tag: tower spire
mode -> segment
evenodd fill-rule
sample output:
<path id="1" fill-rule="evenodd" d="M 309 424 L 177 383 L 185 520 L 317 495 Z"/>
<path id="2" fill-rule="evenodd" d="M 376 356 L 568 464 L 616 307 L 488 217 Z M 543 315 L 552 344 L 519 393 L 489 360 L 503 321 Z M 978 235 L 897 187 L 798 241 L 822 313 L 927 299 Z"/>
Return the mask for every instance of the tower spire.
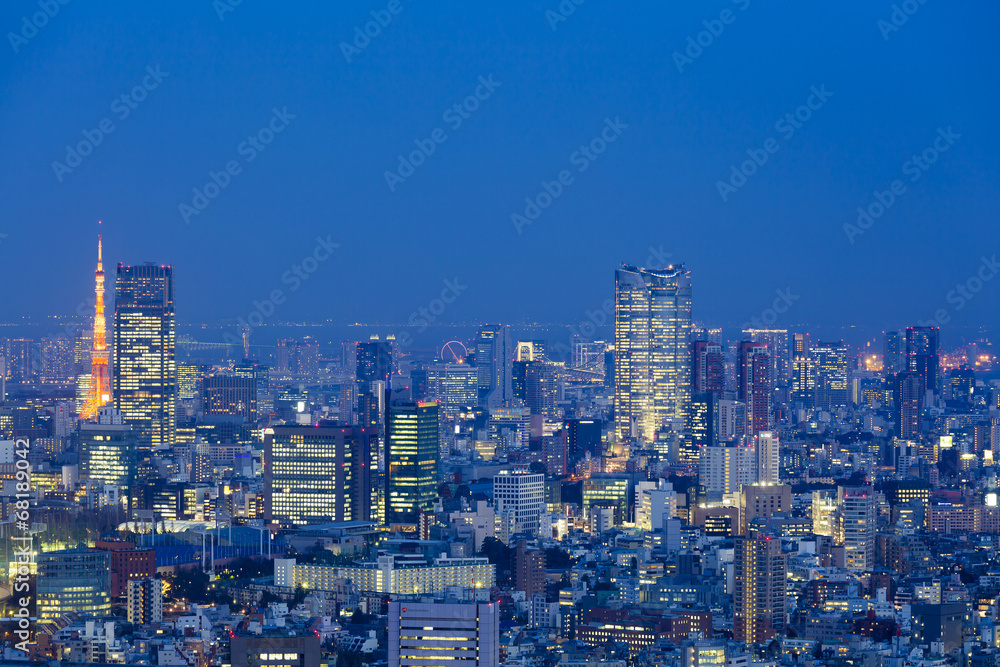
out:
<path id="1" fill-rule="evenodd" d="M 80 412 L 80 419 L 93 419 L 97 417 L 99 409 L 111 401 L 110 378 L 108 368 L 109 356 L 106 343 L 106 323 L 104 302 L 105 278 L 103 267 L 103 258 L 101 224 L 99 220 L 98 249 L 98 261 L 95 273 L 95 311 L 93 323 L 93 333 L 91 351 L 92 363 L 91 374 L 87 398 Z"/>

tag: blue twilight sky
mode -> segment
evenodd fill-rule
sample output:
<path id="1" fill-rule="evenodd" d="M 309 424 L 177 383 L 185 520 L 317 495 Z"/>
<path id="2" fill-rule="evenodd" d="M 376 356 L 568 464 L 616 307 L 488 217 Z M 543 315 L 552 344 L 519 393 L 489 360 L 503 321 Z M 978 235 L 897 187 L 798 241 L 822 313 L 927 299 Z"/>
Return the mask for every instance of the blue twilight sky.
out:
<path id="1" fill-rule="evenodd" d="M 1000 279 L 975 282 L 984 258 L 998 253 L 998 4 L 989 1 L 913 0 L 898 4 L 893 29 L 893 2 L 868 0 L 831 3 L 735 1 L 610 3 L 588 0 L 558 22 L 559 0 L 482 4 L 401 0 L 364 2 L 161 1 L 67 1 L 50 19 L 38 13 L 48 1 L 8 0 L 0 6 L 0 202 L 0 322 L 70 313 L 91 294 L 97 219 L 103 219 L 107 263 L 173 263 L 180 323 L 215 322 L 247 316 L 273 290 L 282 290 L 274 320 L 400 323 L 440 295 L 447 279 L 464 287 L 440 320 L 578 323 L 612 295 L 615 265 L 648 262 L 656 249 L 693 270 L 696 320 L 733 327 L 765 312 L 782 289 L 797 297 L 775 324 L 836 332 L 852 324 L 876 330 L 947 316 L 943 330 L 999 326 Z M 565 169 L 573 181 L 519 234 L 511 218 Z M 878 220 L 850 240 L 845 228 L 898 178 L 905 189 Z M 438 129 L 434 152 L 391 191 L 384 174 Z M 189 223 L 180 212 L 232 160 L 237 174 Z M 766 163 L 723 199 L 718 183 L 773 138 Z M 114 128 L 71 172 L 52 166 L 103 123 Z M 303 281 L 288 273 L 318 249 L 317 237 L 340 246 Z M 375 11 L 386 23 L 363 49 L 343 53 Z M 940 129 L 951 137 L 925 172 L 904 163 L 934 145 Z M 616 139 L 592 159 L 575 152 L 603 134 Z M 272 123 L 280 129 L 260 151 L 243 142 Z M 444 113 L 478 91 L 467 118 Z M 971 278 L 980 291 L 967 299 L 948 292 Z M 798 128 L 777 122 L 811 101 Z M 813 87 L 833 94 L 810 98 Z"/>

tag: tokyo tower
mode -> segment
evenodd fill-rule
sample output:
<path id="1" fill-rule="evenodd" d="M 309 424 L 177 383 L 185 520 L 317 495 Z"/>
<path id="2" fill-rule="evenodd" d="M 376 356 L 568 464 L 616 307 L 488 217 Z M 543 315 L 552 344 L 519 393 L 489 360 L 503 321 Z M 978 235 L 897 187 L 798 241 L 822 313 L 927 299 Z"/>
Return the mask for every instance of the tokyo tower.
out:
<path id="1" fill-rule="evenodd" d="M 91 350 L 92 364 L 90 384 L 86 400 L 80 414 L 81 419 L 96 419 L 99 409 L 111 401 L 110 379 L 108 366 L 109 356 L 106 341 L 106 325 L 104 301 L 104 288 L 105 276 L 103 268 L 101 235 L 99 231 L 98 244 L 98 261 L 95 273 L 95 288 L 96 298 L 93 331 L 93 341 Z"/>

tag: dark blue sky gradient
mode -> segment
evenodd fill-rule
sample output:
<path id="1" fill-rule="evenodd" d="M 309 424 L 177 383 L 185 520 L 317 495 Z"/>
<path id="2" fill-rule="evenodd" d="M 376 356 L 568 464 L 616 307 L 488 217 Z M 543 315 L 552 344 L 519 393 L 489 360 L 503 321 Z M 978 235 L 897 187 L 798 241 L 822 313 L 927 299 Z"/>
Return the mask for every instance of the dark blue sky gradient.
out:
<path id="1" fill-rule="evenodd" d="M 770 306 L 776 289 L 788 288 L 801 298 L 776 324 L 838 331 L 841 326 L 904 327 L 946 308 L 953 327 L 999 326 L 1000 279 L 989 283 L 959 312 L 945 300 L 948 291 L 974 274 L 982 256 L 998 252 L 997 26 L 1000 9 L 995 3 L 929 0 L 886 41 L 876 25 L 892 13 L 892 2 L 797 3 L 752 1 L 744 12 L 734 3 L 584 3 L 553 32 L 544 16 L 558 1 L 495 4 L 412 2 L 349 64 L 338 47 L 387 2 L 277 3 L 245 0 L 220 22 L 212 2 L 88 2 L 72 0 L 15 54 L 6 38 L 0 48 L 0 192 L 4 213 L 0 223 L 0 321 L 70 313 L 91 294 L 96 221 L 104 219 L 107 262 L 174 264 L 181 323 L 214 322 L 248 315 L 254 300 L 282 288 L 287 298 L 273 318 L 398 323 L 439 295 L 445 278 L 469 285 L 441 319 L 577 323 L 612 294 L 614 267 L 622 261 L 643 263 L 652 245 L 693 269 L 696 320 L 736 327 Z M 931 145 L 939 127 L 950 127 L 962 138 L 852 246 L 843 230 L 876 189 L 886 190 L 909 156 Z M 510 216 L 570 164 L 570 154 L 599 134 L 608 116 L 630 126 L 522 235 L 515 231 Z M 776 132 L 774 122 L 806 101 L 811 87 L 824 85 L 834 96 L 726 203 L 715 184 Z M 382 174 L 439 126 L 449 135 L 413 176 L 391 193 Z M 107 116 L 117 128 L 60 184 L 50 164 Z M 244 170 L 188 226 L 177 207 L 234 158 Z M 680 74 L 671 55 L 728 7 L 736 19 Z M 236 146 L 267 123 L 275 106 L 297 116 L 252 163 L 246 164 Z M 341 248 L 294 293 L 280 277 L 328 235 Z M 473 92 L 481 75 L 502 84 L 455 132 L 442 121 L 443 111 Z M 170 75 L 123 121 L 109 106 L 157 64 Z M 21 17 L 39 11 L 36 2 L 11 0 L 0 7 L 2 33 L 20 30 Z"/>

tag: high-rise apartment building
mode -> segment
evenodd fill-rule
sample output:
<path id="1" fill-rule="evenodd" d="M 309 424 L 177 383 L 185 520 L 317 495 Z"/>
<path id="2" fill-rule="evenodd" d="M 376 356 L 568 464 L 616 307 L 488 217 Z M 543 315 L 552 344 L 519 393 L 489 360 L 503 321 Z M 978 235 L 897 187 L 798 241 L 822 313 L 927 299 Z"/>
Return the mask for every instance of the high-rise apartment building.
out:
<path id="1" fill-rule="evenodd" d="M 375 429 L 335 426 L 322 423 L 317 426 L 273 426 L 264 431 L 264 457 L 265 519 L 286 526 L 358 520 L 367 521 L 371 518 L 372 444 L 378 439 Z"/>
<path id="2" fill-rule="evenodd" d="M 738 364 L 738 399 L 746 403 L 746 435 L 752 437 L 771 428 L 771 405 L 772 397 L 771 374 L 771 360 L 767 346 L 750 341 L 740 342 Z"/>
<path id="3" fill-rule="evenodd" d="M 836 537 L 842 540 L 845 550 L 845 569 L 855 571 L 869 571 L 875 566 L 875 546 L 877 529 L 876 520 L 877 506 L 875 493 L 873 487 L 838 487 L 838 514 L 836 528 Z"/>
<path id="4" fill-rule="evenodd" d="M 385 518 L 387 523 L 415 525 L 421 512 L 429 511 L 437 498 L 439 447 L 439 405 L 435 402 L 395 402 L 389 406 L 388 431 L 386 450 L 385 499 Z"/>
<path id="5" fill-rule="evenodd" d="M 463 603 L 431 602 L 402 599 L 389 602 L 388 621 L 388 667 L 413 667 L 437 664 L 445 664 L 455 667 L 497 667 L 500 663 L 499 625 L 500 612 L 498 603 Z"/>
<path id="6" fill-rule="evenodd" d="M 134 625 L 146 625 L 162 622 L 163 618 L 163 580 L 154 578 L 130 579 L 127 585 L 127 613 L 128 621 Z"/>
<path id="7" fill-rule="evenodd" d="M 786 485 L 777 485 L 757 483 L 743 486 L 741 491 L 740 502 L 740 534 L 747 534 L 753 520 L 757 518 L 768 518 L 779 512 L 789 513 L 791 509 L 791 487 Z"/>
<path id="8" fill-rule="evenodd" d="M 115 408 L 122 412 L 125 423 L 135 426 L 138 433 L 138 450 L 144 454 L 161 445 L 173 445 L 175 441 L 177 390 L 175 347 L 176 343 L 173 273 L 171 266 L 147 264 L 132 267 L 120 263 L 117 268 L 114 338 L 114 354 L 113 395 Z"/>
<path id="9" fill-rule="evenodd" d="M 721 345 L 708 341 L 694 341 L 692 345 L 692 384 L 691 389 L 692 393 L 713 392 L 721 395 L 725 388 L 725 357 Z"/>
<path id="10" fill-rule="evenodd" d="M 699 467 L 699 484 L 704 486 L 706 491 L 711 494 L 729 494 L 738 493 L 743 486 L 755 483 L 757 475 L 757 466 L 756 453 L 753 447 L 730 445 L 707 446 L 701 449 Z"/>
<path id="11" fill-rule="evenodd" d="M 780 444 L 777 432 L 763 431 L 757 435 L 756 449 L 758 468 L 757 481 L 764 484 L 776 485 L 780 483 Z"/>
<path id="12" fill-rule="evenodd" d="M 895 375 L 892 379 L 894 414 L 896 425 L 895 430 L 898 437 L 903 440 L 913 440 L 918 439 L 922 431 L 922 415 L 925 395 L 924 386 L 924 381 L 917 372 L 902 372 Z"/>
<path id="13" fill-rule="evenodd" d="M 783 329 L 745 329 L 743 333 L 743 340 L 750 341 L 767 346 L 771 360 L 771 381 L 772 387 L 787 386 L 791 378 L 791 361 L 788 331 Z"/>
<path id="14" fill-rule="evenodd" d="M 781 549 L 781 540 L 774 536 L 756 532 L 736 538 L 734 558 L 735 581 L 734 602 L 734 638 L 737 642 L 763 644 L 783 634 L 785 629 L 786 594 L 786 561 Z"/>
<path id="15" fill-rule="evenodd" d="M 615 430 L 617 438 L 622 439 L 638 436 L 649 442 L 654 440 L 659 429 L 669 421 L 677 421 L 683 428 L 690 402 L 692 370 L 690 338 L 692 298 L 690 271 L 679 265 L 657 270 L 624 265 L 616 271 L 615 326 Z"/>

